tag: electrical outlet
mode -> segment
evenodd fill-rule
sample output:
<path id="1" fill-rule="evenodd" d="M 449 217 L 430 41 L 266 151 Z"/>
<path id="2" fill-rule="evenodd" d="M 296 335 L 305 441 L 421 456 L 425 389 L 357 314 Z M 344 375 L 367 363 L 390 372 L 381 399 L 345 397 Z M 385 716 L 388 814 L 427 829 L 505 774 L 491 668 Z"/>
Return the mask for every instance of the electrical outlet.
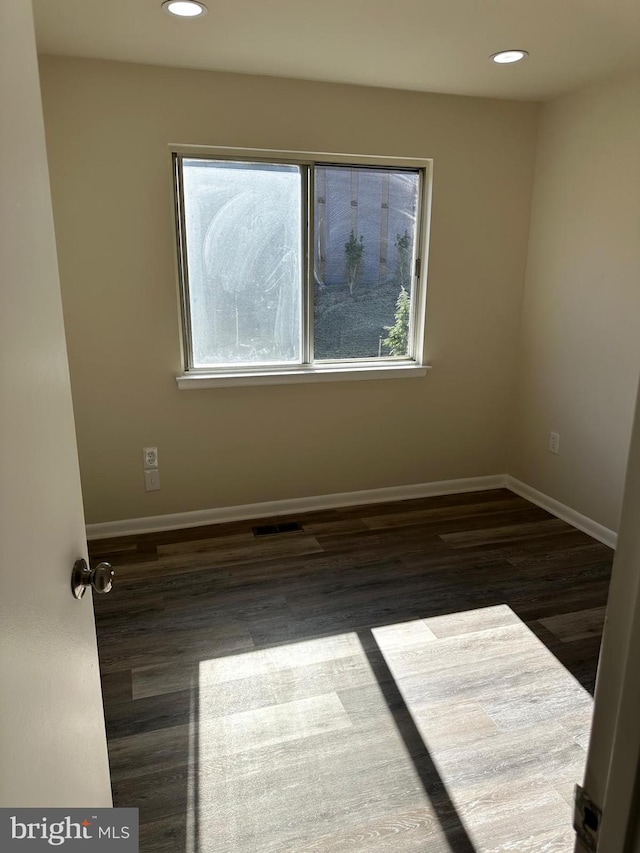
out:
<path id="1" fill-rule="evenodd" d="M 145 489 L 147 491 L 160 490 L 160 482 L 159 471 L 156 469 L 153 469 L 144 471 Z"/>
<path id="2" fill-rule="evenodd" d="M 158 452 L 157 447 L 148 447 L 143 449 L 143 468 L 147 469 L 152 468 L 158 468 Z"/>
<path id="3" fill-rule="evenodd" d="M 558 432 L 549 432 L 549 443 L 548 448 L 551 453 L 558 454 L 559 452 L 559 440 L 560 438 Z"/>

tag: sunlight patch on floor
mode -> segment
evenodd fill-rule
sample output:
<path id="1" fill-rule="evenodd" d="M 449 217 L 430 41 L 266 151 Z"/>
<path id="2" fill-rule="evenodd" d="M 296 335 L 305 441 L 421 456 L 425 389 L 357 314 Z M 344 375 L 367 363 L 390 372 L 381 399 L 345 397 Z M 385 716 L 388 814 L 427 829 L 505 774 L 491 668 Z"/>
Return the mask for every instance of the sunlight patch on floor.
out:
<path id="1" fill-rule="evenodd" d="M 569 806 L 573 783 L 581 781 L 591 714 L 591 697 L 506 604 L 279 646 L 201 662 L 192 739 L 193 774 L 189 786 L 191 853 L 336 853 L 383 853 L 429 849 L 429 853 L 497 853 L 505 850 L 570 852 L 573 848 Z"/>

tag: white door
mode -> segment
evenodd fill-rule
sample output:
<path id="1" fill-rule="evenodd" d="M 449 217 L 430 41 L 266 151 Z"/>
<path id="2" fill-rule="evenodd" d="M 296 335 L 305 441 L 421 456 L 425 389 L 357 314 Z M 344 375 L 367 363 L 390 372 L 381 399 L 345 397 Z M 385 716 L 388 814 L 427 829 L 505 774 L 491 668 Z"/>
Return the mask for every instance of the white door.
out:
<path id="1" fill-rule="evenodd" d="M 637 830 L 637 797 L 640 792 L 637 786 L 640 781 L 640 398 L 639 394 L 631 442 L 618 544 L 614 561 L 595 695 L 593 724 L 585 775 L 585 789 L 593 801 L 603 809 L 598 850 L 604 853 L 621 853 L 626 850 Z"/>
<path id="2" fill-rule="evenodd" d="M 112 805 L 92 603 L 90 595 L 75 601 L 70 590 L 71 568 L 86 549 L 76 446 L 57 267 L 31 4 L 30 0 L 0 0 L 0 806 L 104 807 Z"/>

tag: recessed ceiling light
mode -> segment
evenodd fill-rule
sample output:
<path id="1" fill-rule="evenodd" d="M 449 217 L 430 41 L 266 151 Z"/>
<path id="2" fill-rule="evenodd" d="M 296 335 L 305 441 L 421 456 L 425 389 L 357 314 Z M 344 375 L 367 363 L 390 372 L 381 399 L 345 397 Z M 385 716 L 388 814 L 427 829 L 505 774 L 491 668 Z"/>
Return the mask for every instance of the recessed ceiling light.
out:
<path id="1" fill-rule="evenodd" d="M 204 4 L 195 0 L 165 0 L 162 5 L 164 11 L 172 15 L 187 18 L 192 18 L 201 16 L 206 13 L 207 9 Z"/>
<path id="2" fill-rule="evenodd" d="M 528 52 L 523 50 L 506 50 L 494 54 L 489 58 L 498 64 L 509 64 L 521 61 L 528 57 Z"/>

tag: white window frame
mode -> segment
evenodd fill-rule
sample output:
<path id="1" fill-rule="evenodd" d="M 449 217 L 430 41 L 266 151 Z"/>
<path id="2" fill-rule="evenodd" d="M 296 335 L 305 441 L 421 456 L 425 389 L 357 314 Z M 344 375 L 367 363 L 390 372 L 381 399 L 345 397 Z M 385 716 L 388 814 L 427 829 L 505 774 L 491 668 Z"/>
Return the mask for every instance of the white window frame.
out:
<path id="1" fill-rule="evenodd" d="M 176 228 L 176 261 L 179 295 L 183 373 L 175 378 L 180 390 L 247 385 L 363 380 L 426 376 L 429 367 L 425 362 L 425 334 L 427 278 L 431 209 L 433 161 L 429 159 L 356 155 L 228 147 L 171 145 L 173 169 L 174 209 Z M 302 296 L 303 308 L 302 320 L 303 364 L 255 366 L 243 365 L 214 369 L 193 367 L 188 271 L 184 225 L 184 199 L 182 189 L 182 161 L 189 158 L 251 162 L 265 162 L 295 165 L 301 168 L 303 187 L 303 223 L 304 271 Z M 416 235 L 414 253 L 409 356 L 328 361 L 311 363 L 313 346 L 314 312 L 314 193 L 313 168 L 317 166 L 334 165 L 408 169 L 420 172 Z"/>

